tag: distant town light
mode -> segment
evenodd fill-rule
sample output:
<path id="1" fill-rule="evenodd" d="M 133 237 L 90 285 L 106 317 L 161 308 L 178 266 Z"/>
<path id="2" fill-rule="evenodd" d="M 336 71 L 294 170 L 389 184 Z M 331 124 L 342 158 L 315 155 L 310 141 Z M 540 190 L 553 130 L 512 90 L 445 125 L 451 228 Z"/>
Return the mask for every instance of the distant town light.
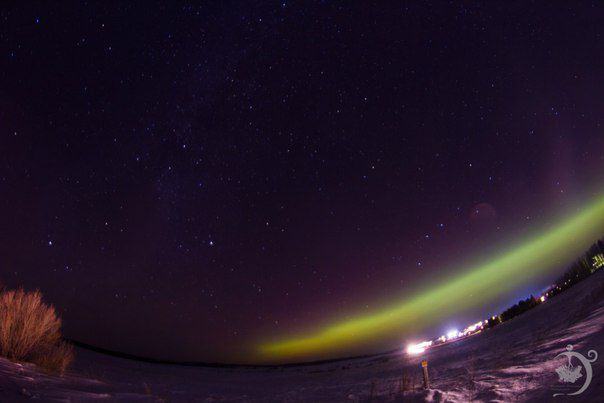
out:
<path id="1" fill-rule="evenodd" d="M 483 328 L 482 321 L 481 321 L 466 327 L 468 328 L 464 329 L 463 334 L 466 334 L 475 332 L 478 328 Z"/>
<path id="2" fill-rule="evenodd" d="M 415 344 L 411 344 L 407 346 L 407 353 L 411 355 L 415 355 L 423 353 L 426 349 L 430 347 L 434 343 L 431 341 L 423 341 L 423 342 Z"/>
<path id="3" fill-rule="evenodd" d="M 594 269 L 598 269 L 604 267 L 604 254 L 598 254 L 592 258 L 593 260 L 593 267 Z"/>

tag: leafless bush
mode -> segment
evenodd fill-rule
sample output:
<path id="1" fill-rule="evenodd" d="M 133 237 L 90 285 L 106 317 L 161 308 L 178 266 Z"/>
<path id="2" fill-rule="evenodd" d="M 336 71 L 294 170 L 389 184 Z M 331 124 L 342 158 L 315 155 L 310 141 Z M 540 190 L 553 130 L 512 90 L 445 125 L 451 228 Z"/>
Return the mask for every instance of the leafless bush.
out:
<path id="1" fill-rule="evenodd" d="M 63 373 L 74 357 L 71 346 L 62 341 L 60 332 L 61 320 L 57 316 L 53 307 L 44 303 L 40 291 L 26 292 L 22 290 L 0 292 L 0 355 L 16 361 L 26 361 L 31 362 L 50 372 Z"/>

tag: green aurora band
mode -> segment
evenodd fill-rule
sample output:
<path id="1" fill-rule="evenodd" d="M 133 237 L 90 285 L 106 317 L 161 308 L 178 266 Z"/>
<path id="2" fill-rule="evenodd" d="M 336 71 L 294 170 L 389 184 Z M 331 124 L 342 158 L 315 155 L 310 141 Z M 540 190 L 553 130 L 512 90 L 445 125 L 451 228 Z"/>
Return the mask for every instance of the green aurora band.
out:
<path id="1" fill-rule="evenodd" d="M 375 343 L 380 340 L 399 340 L 403 333 L 424 328 L 452 314 L 502 297 L 533 279 L 549 274 L 575 259 L 604 234 L 604 198 L 599 198 L 572 216 L 491 260 L 462 271 L 448 279 L 443 279 L 437 284 L 368 314 L 364 313 L 350 319 L 336 321 L 312 332 L 300 336 L 261 343 L 256 347 L 257 359 L 261 361 L 282 362 L 323 358 L 349 353 L 354 349 L 375 347 Z"/>

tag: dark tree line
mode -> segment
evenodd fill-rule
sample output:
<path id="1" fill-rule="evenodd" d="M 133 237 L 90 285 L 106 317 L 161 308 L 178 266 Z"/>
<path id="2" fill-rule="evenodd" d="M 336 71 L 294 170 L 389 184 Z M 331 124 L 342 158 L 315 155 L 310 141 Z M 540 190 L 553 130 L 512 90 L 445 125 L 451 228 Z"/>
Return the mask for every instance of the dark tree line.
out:
<path id="1" fill-rule="evenodd" d="M 548 290 L 545 295 L 548 299 L 560 293 L 588 277 L 598 270 L 604 270 L 604 267 L 599 267 L 598 264 L 601 260 L 604 254 L 604 240 L 599 240 L 589 248 L 587 252 L 574 262 L 570 266 L 556 281 Z M 504 311 L 500 315 L 494 316 L 488 320 L 487 328 L 490 328 L 519 315 L 535 307 L 541 303 L 540 299 L 532 296 L 528 298 L 520 301 Z"/>
<path id="2" fill-rule="evenodd" d="M 509 308 L 499 315 L 502 321 L 506 321 L 527 311 L 533 308 L 539 304 L 538 300 L 531 295 L 530 297 L 524 300 L 521 300 L 513 306 Z"/>
<path id="3" fill-rule="evenodd" d="M 604 255 L 604 241 L 599 240 L 591 246 L 587 252 L 583 255 L 568 268 L 563 275 L 559 277 L 553 286 L 547 292 L 548 297 L 551 297 L 560 293 L 569 288 L 573 285 L 585 279 L 598 270 L 594 264 L 594 259 L 599 255 Z"/>

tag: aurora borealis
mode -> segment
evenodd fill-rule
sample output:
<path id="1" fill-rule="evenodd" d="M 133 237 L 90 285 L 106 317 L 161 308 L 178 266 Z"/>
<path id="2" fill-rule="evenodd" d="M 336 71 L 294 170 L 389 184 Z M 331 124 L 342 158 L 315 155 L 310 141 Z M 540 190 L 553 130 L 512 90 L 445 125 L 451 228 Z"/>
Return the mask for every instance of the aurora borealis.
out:
<path id="1" fill-rule="evenodd" d="M 584 207 L 572 216 L 527 239 L 519 240 L 515 246 L 498 256 L 460 272 L 457 276 L 444 280 L 411 296 L 373 313 L 361 315 L 350 320 L 337 321 L 312 333 L 261 345 L 259 351 L 261 357 L 270 361 L 289 360 L 300 360 L 321 357 L 324 353 L 336 354 L 344 352 L 352 346 L 378 340 L 386 335 L 401 334 L 425 327 L 447 316 L 458 313 L 469 307 L 479 305 L 505 294 L 517 287 L 553 269 L 559 270 L 560 264 L 571 261 L 604 233 L 604 196 Z"/>
<path id="2" fill-rule="evenodd" d="M 226 2 L 3 2 L 0 14 L 0 286 L 40 290 L 61 316 L 65 338 L 112 351 L 164 361 L 241 364 L 296 362 L 377 353 L 483 319 L 540 290 L 592 243 L 602 236 L 604 166 L 604 7 L 596 3 L 418 2 L 282 1 Z"/>

